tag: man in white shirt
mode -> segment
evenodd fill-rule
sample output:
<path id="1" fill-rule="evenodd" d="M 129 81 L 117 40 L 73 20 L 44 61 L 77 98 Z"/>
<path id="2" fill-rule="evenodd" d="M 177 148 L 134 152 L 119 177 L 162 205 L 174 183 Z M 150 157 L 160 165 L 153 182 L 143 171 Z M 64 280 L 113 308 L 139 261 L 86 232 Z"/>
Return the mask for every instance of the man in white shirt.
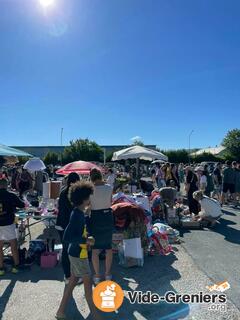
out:
<path id="1" fill-rule="evenodd" d="M 113 189 L 114 187 L 116 177 L 112 169 L 109 169 L 108 172 L 109 174 L 107 178 L 107 182 L 106 180 L 107 184 L 109 184 Z"/>
<path id="2" fill-rule="evenodd" d="M 219 202 L 216 200 L 208 197 L 204 195 L 202 191 L 197 191 L 193 193 L 193 198 L 199 202 L 201 206 L 201 210 L 196 218 L 199 218 L 199 220 L 205 220 L 209 222 L 211 226 L 214 226 L 215 225 L 217 220 L 222 214 L 221 206 Z"/>

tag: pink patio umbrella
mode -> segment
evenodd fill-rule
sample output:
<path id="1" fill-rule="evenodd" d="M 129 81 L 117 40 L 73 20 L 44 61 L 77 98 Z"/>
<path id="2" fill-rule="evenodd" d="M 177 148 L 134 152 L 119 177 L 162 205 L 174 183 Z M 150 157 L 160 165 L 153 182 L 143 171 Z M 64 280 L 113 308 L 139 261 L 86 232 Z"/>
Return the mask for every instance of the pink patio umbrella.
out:
<path id="1" fill-rule="evenodd" d="M 90 174 L 91 169 L 96 168 L 102 172 L 103 173 L 104 173 L 104 169 L 101 167 L 93 163 L 84 161 L 75 161 L 64 166 L 55 172 L 60 175 L 67 175 L 72 172 L 75 172 L 79 174 L 86 175 Z"/>

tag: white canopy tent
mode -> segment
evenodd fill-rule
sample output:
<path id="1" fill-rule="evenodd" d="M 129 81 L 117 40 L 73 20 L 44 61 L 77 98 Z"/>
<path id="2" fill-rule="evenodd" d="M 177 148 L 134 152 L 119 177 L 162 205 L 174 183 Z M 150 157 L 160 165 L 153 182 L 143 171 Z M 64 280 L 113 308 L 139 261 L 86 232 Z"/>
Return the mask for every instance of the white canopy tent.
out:
<path id="1" fill-rule="evenodd" d="M 154 160 L 152 163 L 152 164 L 161 163 L 159 164 L 164 163 L 167 161 L 159 160 Z"/>
<path id="2" fill-rule="evenodd" d="M 150 161 L 157 160 L 161 160 L 165 162 L 168 161 L 168 157 L 163 154 L 160 152 L 140 146 L 131 146 L 131 147 L 124 149 L 118 151 L 113 154 L 112 161 L 124 160 L 131 159 L 137 159 Z"/>
<path id="3" fill-rule="evenodd" d="M 45 170 L 46 168 L 46 167 L 44 163 L 41 159 L 37 158 L 33 158 L 29 160 L 25 163 L 23 168 L 31 172 L 35 172 Z"/>

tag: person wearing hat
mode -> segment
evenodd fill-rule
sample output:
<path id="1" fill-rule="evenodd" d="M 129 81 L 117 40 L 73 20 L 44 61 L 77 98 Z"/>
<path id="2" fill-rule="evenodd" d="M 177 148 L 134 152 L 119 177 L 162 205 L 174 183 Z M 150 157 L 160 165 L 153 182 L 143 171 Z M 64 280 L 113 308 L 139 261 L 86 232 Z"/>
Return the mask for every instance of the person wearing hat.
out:
<path id="1" fill-rule="evenodd" d="M 197 201 L 198 201 L 201 206 L 201 210 L 197 216 L 195 218 L 200 220 L 198 221 L 204 220 L 208 222 L 210 226 L 214 226 L 215 225 L 217 220 L 222 214 L 221 206 L 219 202 L 216 200 L 208 197 L 204 195 L 202 191 L 195 191 L 193 194 L 193 198 Z"/>

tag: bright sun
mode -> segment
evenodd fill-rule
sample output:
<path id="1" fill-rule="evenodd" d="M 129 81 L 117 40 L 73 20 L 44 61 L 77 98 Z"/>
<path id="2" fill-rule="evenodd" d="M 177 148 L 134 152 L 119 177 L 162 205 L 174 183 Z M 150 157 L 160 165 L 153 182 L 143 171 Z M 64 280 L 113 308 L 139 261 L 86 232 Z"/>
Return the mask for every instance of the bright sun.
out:
<path id="1" fill-rule="evenodd" d="M 47 7 L 52 6 L 55 2 L 55 0 L 39 0 L 40 3 L 43 7 Z"/>

